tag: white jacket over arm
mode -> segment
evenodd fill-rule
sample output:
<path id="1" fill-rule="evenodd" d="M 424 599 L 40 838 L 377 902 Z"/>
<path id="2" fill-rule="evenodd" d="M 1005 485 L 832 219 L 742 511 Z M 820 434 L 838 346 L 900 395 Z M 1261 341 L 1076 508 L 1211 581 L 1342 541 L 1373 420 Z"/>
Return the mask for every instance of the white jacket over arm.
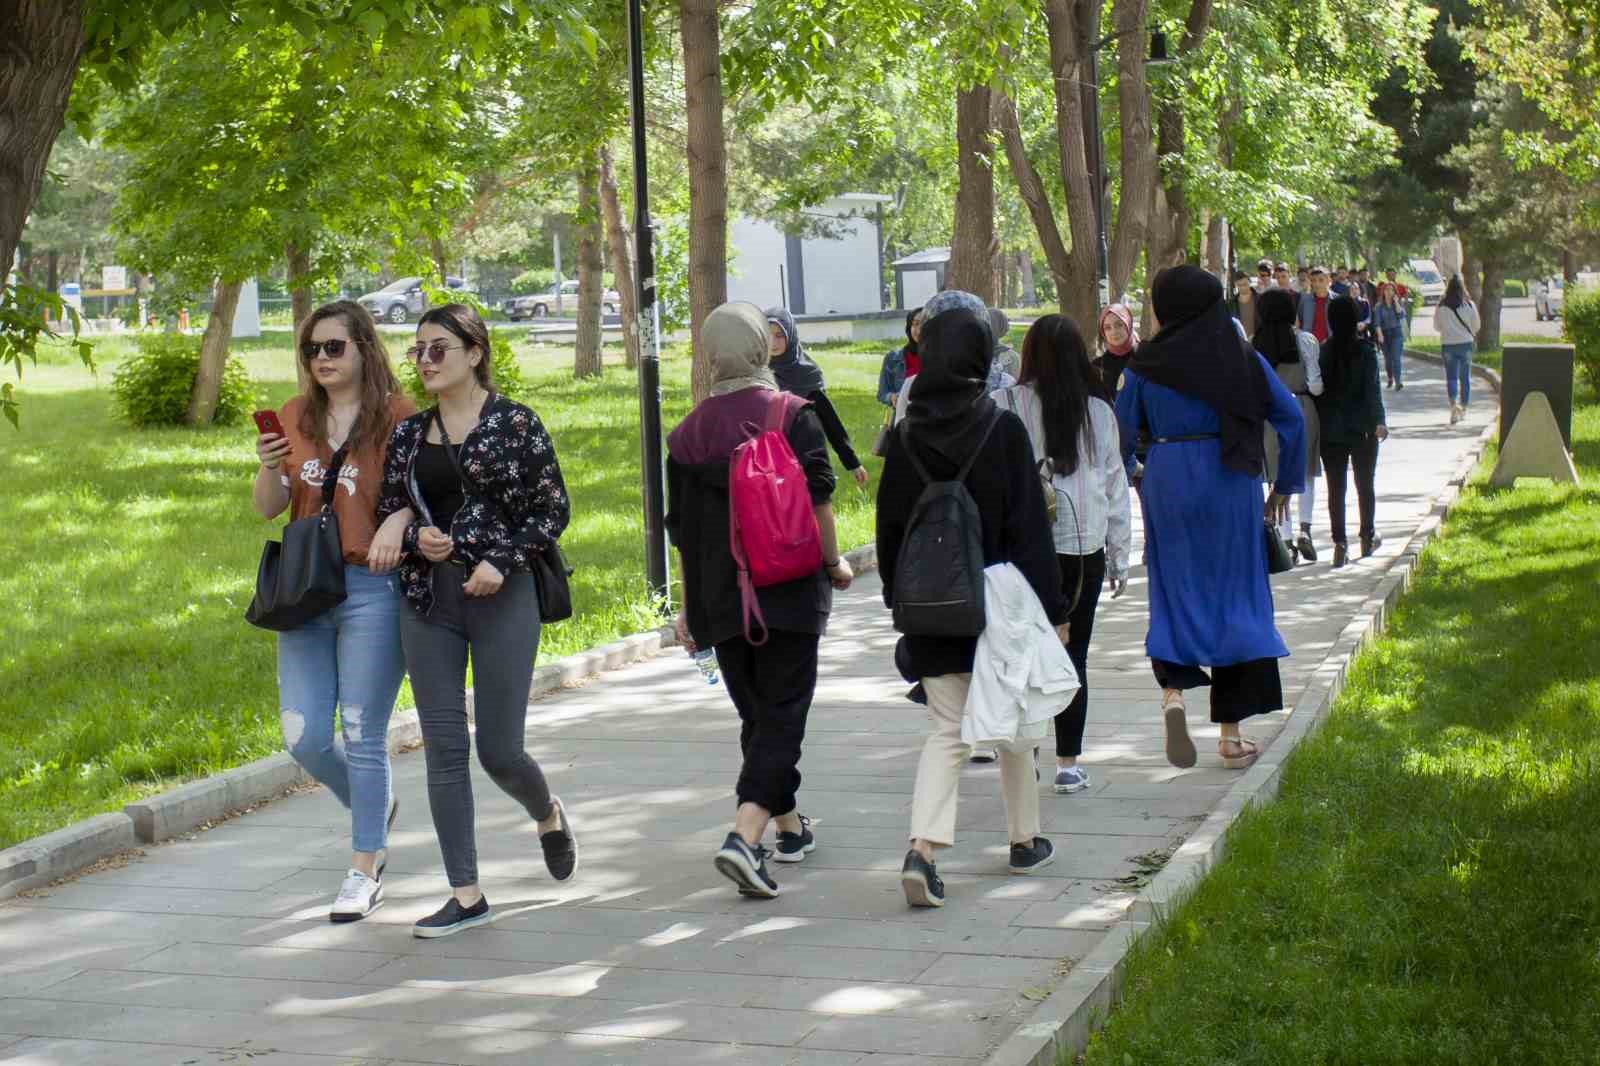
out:
<path id="1" fill-rule="evenodd" d="M 985 568 L 985 629 L 977 643 L 971 682 L 962 720 L 962 740 L 969 744 L 1033 745 L 1046 736 L 1052 718 L 1071 702 L 1081 685 L 1077 672 L 1038 598 L 1020 570 L 1009 562 Z"/>

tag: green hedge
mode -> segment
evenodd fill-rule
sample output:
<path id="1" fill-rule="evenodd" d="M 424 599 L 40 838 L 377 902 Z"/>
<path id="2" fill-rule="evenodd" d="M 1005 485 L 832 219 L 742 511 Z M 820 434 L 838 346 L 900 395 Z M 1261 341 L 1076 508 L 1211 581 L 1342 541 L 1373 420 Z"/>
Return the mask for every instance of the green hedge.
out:
<path id="1" fill-rule="evenodd" d="M 137 340 L 138 350 L 119 365 L 112 379 L 112 390 L 117 408 L 128 423 L 140 427 L 183 424 L 199 368 L 201 336 L 162 333 L 141 335 Z M 247 370 L 241 360 L 231 357 L 226 360 L 213 423 L 226 425 L 240 422 L 255 406 L 255 393 Z"/>
<path id="2" fill-rule="evenodd" d="M 1569 288 L 1566 293 L 1562 319 L 1563 336 L 1575 345 L 1577 364 L 1593 388 L 1600 392 L 1600 289 L 1581 289 Z"/>
<path id="3" fill-rule="evenodd" d="M 1504 282 L 1504 296 L 1509 297 L 1522 298 L 1528 296 L 1528 291 L 1526 282 L 1518 279 L 1509 279 Z"/>

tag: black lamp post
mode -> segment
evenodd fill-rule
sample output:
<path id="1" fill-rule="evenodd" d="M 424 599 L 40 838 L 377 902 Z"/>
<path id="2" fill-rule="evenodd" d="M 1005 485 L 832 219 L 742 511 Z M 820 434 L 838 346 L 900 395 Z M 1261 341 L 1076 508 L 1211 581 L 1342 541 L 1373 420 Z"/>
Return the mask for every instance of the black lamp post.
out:
<path id="1" fill-rule="evenodd" d="M 1098 307 L 1102 309 L 1110 304 L 1109 251 L 1107 231 L 1107 220 L 1109 213 L 1109 179 L 1105 165 L 1103 135 L 1100 122 L 1098 98 L 1098 51 L 1131 31 L 1109 34 L 1093 43 L 1089 49 L 1089 75 L 1082 102 L 1085 127 L 1089 132 L 1087 142 L 1091 158 L 1088 162 L 1095 181 L 1095 205 L 1098 240 Z M 1151 33 L 1150 53 L 1145 62 L 1146 68 L 1167 65 L 1173 61 L 1167 55 L 1165 33 L 1157 31 Z"/>
<path id="2" fill-rule="evenodd" d="M 637 307 L 636 326 L 640 333 L 638 379 L 640 407 L 641 464 L 647 582 L 652 594 L 670 608 L 668 549 L 664 525 L 665 499 L 660 373 L 659 311 L 657 303 L 652 223 L 648 207 L 647 148 L 644 109 L 644 65 L 641 0 L 628 0 L 630 91 L 634 173 Z"/>

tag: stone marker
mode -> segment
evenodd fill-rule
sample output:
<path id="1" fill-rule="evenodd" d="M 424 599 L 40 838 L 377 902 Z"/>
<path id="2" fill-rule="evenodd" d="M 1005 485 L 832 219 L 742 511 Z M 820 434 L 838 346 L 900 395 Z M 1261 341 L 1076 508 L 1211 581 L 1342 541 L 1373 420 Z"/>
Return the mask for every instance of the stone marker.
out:
<path id="1" fill-rule="evenodd" d="M 1499 487 L 1511 487 L 1518 477 L 1547 477 L 1558 483 L 1578 484 L 1577 472 L 1563 441 L 1562 435 L 1549 401 L 1544 392 L 1527 393 L 1501 451 L 1489 484 Z"/>

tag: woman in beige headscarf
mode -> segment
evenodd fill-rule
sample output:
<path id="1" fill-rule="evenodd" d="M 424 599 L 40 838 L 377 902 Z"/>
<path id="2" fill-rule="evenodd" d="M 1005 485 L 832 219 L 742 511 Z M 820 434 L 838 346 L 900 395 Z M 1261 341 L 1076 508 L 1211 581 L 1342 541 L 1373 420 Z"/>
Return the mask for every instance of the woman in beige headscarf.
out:
<path id="1" fill-rule="evenodd" d="M 700 330 L 715 378 L 710 394 L 668 437 L 668 531 L 681 556 L 684 604 L 675 628 L 686 649 L 714 648 L 722 678 L 740 716 L 743 765 L 738 779 L 736 823 L 713 861 L 744 895 L 770 899 L 780 892 L 765 861 L 800 862 L 817 844 L 796 804 L 802 739 L 816 683 L 819 644 L 831 607 L 831 590 L 849 588 L 853 573 L 838 551 L 831 500 L 835 479 L 822 424 L 806 399 L 778 389 L 770 367 L 767 315 L 750 303 L 730 303 L 713 310 Z M 729 536 L 729 460 L 735 448 L 766 424 L 774 406 L 780 410 L 784 434 L 804 470 L 821 540 L 823 567 L 799 580 L 755 589 L 766 638 L 758 645 L 749 638 Z M 778 823 L 774 853 L 761 843 L 769 820 Z"/>

